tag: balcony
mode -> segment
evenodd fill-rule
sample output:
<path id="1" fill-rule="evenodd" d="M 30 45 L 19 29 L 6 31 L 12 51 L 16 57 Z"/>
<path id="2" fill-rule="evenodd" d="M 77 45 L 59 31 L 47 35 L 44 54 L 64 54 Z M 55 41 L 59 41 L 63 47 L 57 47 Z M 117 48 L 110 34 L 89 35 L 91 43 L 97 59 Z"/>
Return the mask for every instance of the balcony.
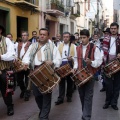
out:
<path id="1" fill-rule="evenodd" d="M 46 13 L 47 13 L 54 16 L 64 16 L 64 6 L 63 5 L 59 3 L 60 4 L 56 3 L 51 3 L 47 5 Z"/>
<path id="2" fill-rule="evenodd" d="M 14 4 L 14 1 L 12 0 L 0 0 L 0 2 L 4 2 L 10 4 Z"/>
<path id="3" fill-rule="evenodd" d="M 75 7 L 72 7 L 71 12 L 71 18 L 75 18 L 80 17 L 80 5 L 79 4 L 75 4 Z"/>
<path id="4" fill-rule="evenodd" d="M 14 0 L 14 3 L 19 6 L 26 9 L 33 9 L 38 8 L 39 4 L 39 0 Z"/>

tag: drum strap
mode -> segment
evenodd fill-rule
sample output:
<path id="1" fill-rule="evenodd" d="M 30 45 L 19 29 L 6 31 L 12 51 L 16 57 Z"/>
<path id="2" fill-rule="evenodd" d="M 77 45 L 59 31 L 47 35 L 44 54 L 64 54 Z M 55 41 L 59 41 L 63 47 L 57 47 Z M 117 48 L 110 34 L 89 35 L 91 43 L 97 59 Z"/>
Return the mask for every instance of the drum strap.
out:
<path id="1" fill-rule="evenodd" d="M 71 42 L 69 43 L 68 52 L 68 57 L 70 53 Z"/>
<path id="2" fill-rule="evenodd" d="M 92 43 L 90 43 L 90 49 L 88 54 L 88 58 L 91 59 L 91 56 L 92 50 L 94 46 L 94 44 Z"/>
<path id="3" fill-rule="evenodd" d="M 42 61 L 42 57 L 41 48 L 44 46 L 39 46 L 37 51 L 36 52 L 37 56 L 39 61 Z"/>
<path id="4" fill-rule="evenodd" d="M 90 49 L 88 54 L 88 58 L 91 59 L 91 55 L 93 47 L 94 47 L 94 44 L 92 43 L 90 43 Z M 82 63 L 84 68 L 87 66 L 85 60 L 83 58 Z"/>

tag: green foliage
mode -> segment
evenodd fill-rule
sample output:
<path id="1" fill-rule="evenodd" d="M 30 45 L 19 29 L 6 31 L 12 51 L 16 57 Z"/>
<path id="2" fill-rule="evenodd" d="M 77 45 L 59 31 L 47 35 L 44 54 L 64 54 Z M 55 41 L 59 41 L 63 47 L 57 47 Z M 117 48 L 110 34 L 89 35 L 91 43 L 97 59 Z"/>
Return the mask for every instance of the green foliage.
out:
<path id="1" fill-rule="evenodd" d="M 51 4 L 55 4 L 56 6 L 64 8 L 64 5 L 58 0 L 51 0 Z"/>

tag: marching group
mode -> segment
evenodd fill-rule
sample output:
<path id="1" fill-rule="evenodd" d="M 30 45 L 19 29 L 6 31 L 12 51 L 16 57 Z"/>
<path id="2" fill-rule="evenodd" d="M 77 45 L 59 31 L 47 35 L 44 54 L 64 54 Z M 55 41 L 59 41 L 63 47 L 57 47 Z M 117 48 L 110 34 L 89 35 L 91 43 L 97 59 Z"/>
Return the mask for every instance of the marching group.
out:
<path id="1" fill-rule="evenodd" d="M 117 105 L 119 96 L 120 84 L 120 71 L 117 72 L 110 77 L 109 77 L 104 74 L 103 67 L 108 64 L 115 59 L 120 59 L 120 37 L 118 33 L 119 25 L 116 23 L 111 23 L 110 27 L 103 31 L 104 37 L 100 39 L 99 33 L 94 33 L 94 35 L 90 38 L 89 30 L 85 29 L 81 30 L 80 33 L 76 33 L 72 35 L 68 32 L 64 32 L 62 38 L 60 34 L 58 34 L 50 40 L 49 35 L 49 30 L 46 28 L 41 28 L 39 31 L 39 35 L 37 38 L 37 32 L 33 30 L 32 34 L 33 38 L 29 39 L 29 34 L 26 30 L 22 32 L 20 41 L 15 42 L 11 33 L 7 34 L 5 38 L 3 35 L 5 31 L 3 26 L 0 26 L 0 84 L 0 88 L 2 95 L 4 101 L 7 107 L 7 112 L 8 116 L 14 115 L 14 107 L 12 99 L 12 92 L 6 89 L 7 83 L 6 72 L 10 69 L 12 64 L 18 59 L 20 59 L 24 65 L 24 69 L 16 73 L 14 73 L 14 77 L 15 81 L 14 85 L 15 87 L 17 83 L 21 90 L 20 98 L 24 98 L 25 101 L 28 101 L 30 96 L 31 90 L 31 86 L 35 97 L 35 100 L 40 110 L 39 115 L 39 120 L 49 120 L 49 116 L 51 105 L 52 92 L 43 94 L 36 85 L 30 83 L 28 76 L 36 67 L 42 65 L 43 61 L 49 65 L 54 67 L 56 69 L 68 63 L 72 68 L 71 72 L 74 74 L 77 70 L 81 70 L 86 67 L 93 76 L 91 79 L 81 86 L 78 86 L 78 91 L 80 99 L 82 106 L 82 111 L 83 113 L 81 117 L 82 120 L 90 120 L 92 112 L 92 102 L 94 90 L 94 84 L 95 80 L 97 80 L 99 75 L 101 75 L 103 80 L 103 88 L 99 91 L 106 91 L 106 96 L 105 103 L 102 109 L 106 109 L 110 106 L 115 110 L 119 110 Z M 67 102 L 72 102 L 72 98 L 73 90 L 76 89 L 75 81 L 71 80 L 70 74 L 60 80 L 59 87 L 59 94 L 55 105 L 59 105 L 63 103 L 66 95 L 67 98 Z M 67 88 L 65 87 L 67 82 Z M 8 92 L 6 96 L 6 91 Z M 13 88 L 14 91 L 14 86 Z"/>

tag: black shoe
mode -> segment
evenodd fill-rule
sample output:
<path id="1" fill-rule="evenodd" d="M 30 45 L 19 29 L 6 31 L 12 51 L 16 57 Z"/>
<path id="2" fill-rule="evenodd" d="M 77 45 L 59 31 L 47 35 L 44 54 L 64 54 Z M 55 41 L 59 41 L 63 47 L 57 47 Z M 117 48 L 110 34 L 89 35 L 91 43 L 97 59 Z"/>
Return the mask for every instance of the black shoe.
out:
<path id="1" fill-rule="evenodd" d="M 103 88 L 99 91 L 102 92 L 106 91 L 105 88 Z"/>
<path id="2" fill-rule="evenodd" d="M 71 98 L 67 98 L 67 102 L 72 102 L 72 99 Z"/>
<path id="3" fill-rule="evenodd" d="M 29 101 L 30 93 L 27 89 L 26 92 L 24 94 L 24 101 Z"/>
<path id="4" fill-rule="evenodd" d="M 61 100 L 59 100 L 55 102 L 55 105 L 59 105 L 63 103 L 63 101 Z"/>
<path id="5" fill-rule="evenodd" d="M 85 120 L 82 115 L 81 119 L 84 120 Z"/>
<path id="6" fill-rule="evenodd" d="M 22 91 L 20 95 L 20 98 L 24 98 L 24 95 L 25 91 Z"/>
<path id="7" fill-rule="evenodd" d="M 12 116 L 14 113 L 13 105 L 9 106 L 7 108 L 7 114 L 8 116 Z"/>
<path id="8" fill-rule="evenodd" d="M 111 106 L 114 110 L 118 110 L 118 109 L 117 105 L 111 105 Z"/>
<path id="9" fill-rule="evenodd" d="M 29 101 L 29 96 L 25 96 L 24 99 L 24 101 Z"/>
<path id="10" fill-rule="evenodd" d="M 103 107 L 103 109 L 105 109 L 109 108 L 109 104 L 105 104 Z"/>

